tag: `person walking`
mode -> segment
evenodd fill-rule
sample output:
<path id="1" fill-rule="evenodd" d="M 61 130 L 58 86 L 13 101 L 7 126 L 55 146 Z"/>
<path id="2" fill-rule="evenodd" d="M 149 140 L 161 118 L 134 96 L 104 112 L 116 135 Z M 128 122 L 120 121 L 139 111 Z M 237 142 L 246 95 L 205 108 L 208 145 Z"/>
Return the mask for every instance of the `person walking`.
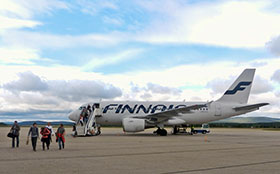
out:
<path id="1" fill-rule="evenodd" d="M 65 144 L 65 139 L 64 134 L 65 136 L 65 130 L 62 123 L 61 125 L 60 123 L 60 126 L 57 130 L 56 135 L 57 141 L 59 145 L 59 149 L 60 151 L 62 147 L 64 150 Z"/>
<path id="2" fill-rule="evenodd" d="M 86 122 L 87 112 L 87 107 L 83 107 L 83 108 L 80 115 L 80 120 L 79 121 L 82 127 L 85 123 L 86 124 L 85 120 Z"/>
<path id="3" fill-rule="evenodd" d="M 18 123 L 16 122 L 18 121 L 14 121 L 14 123 L 11 128 L 10 131 L 13 135 L 12 140 L 12 148 L 14 148 L 15 146 L 15 138 L 16 140 L 16 147 L 20 147 L 19 146 L 19 135 L 20 127 Z"/>
<path id="4" fill-rule="evenodd" d="M 55 133 L 53 129 L 53 127 L 52 127 L 50 122 L 48 122 L 46 127 L 46 129 L 47 127 L 50 132 L 49 137 L 49 141 L 52 142 L 52 137 Z"/>
<path id="5" fill-rule="evenodd" d="M 49 150 L 50 141 L 49 137 L 50 133 L 49 129 L 46 127 L 42 127 L 40 133 L 42 136 L 41 140 L 42 144 L 42 147 L 44 151 L 45 149 L 45 143 L 47 147 L 47 150 Z"/>
<path id="6" fill-rule="evenodd" d="M 31 126 L 28 133 L 28 138 L 31 134 L 31 139 L 33 150 L 34 151 L 36 151 L 37 138 L 39 138 L 39 133 L 38 128 L 36 122 L 35 123 L 34 121 L 33 126 Z"/>

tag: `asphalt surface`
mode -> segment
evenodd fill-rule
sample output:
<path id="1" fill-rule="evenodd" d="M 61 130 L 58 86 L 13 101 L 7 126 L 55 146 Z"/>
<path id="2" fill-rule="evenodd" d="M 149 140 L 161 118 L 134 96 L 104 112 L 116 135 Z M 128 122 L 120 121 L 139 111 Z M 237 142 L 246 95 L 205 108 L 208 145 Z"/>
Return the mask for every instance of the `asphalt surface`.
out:
<path id="1" fill-rule="evenodd" d="M 28 128 L 22 128 L 20 138 L 20 148 L 11 148 L 11 139 L 6 136 L 10 128 L 0 128 L 0 173 L 63 173 L 146 173 L 157 174 L 197 173 L 201 174 L 205 173 L 227 173 L 231 174 L 242 173 L 249 173 L 259 174 L 268 173 L 273 174 L 280 173 L 280 131 L 266 131 L 258 129 L 211 129 L 211 133 L 206 136 L 201 134 L 195 135 L 169 135 L 165 137 L 157 136 L 152 134 L 153 128 L 142 133 L 130 134 L 124 134 L 121 128 L 103 128 L 101 136 L 89 137 L 79 137 L 75 138 L 71 136 L 71 129 L 67 129 L 66 144 L 65 149 L 58 151 L 58 145 L 53 141 L 49 150 L 43 151 L 41 146 L 41 142 L 38 141 L 37 153 L 32 151 L 31 143 L 26 145 L 27 134 Z"/>

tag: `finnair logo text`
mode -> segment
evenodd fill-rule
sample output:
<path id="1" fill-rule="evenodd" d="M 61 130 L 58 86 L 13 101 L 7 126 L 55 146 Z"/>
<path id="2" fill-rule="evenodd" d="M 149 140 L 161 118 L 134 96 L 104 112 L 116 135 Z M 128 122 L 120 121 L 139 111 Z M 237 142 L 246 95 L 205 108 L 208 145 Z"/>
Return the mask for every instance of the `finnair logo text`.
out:
<path id="1" fill-rule="evenodd" d="M 151 114 L 156 112 L 157 111 L 164 111 L 173 109 L 182 108 L 186 107 L 186 105 L 181 105 L 183 104 L 177 105 L 175 106 L 171 104 L 172 105 L 167 106 L 163 104 L 159 104 L 154 106 L 151 104 L 147 106 L 141 105 L 136 104 L 131 106 L 127 104 L 110 104 L 106 106 L 105 106 L 103 110 L 103 114 L 107 113 L 109 111 L 113 112 L 117 114 L 121 114 L 127 112 L 131 114 L 136 114 L 141 113 L 141 112 L 146 114 L 151 113 Z"/>
<path id="2" fill-rule="evenodd" d="M 247 82 L 245 81 L 243 82 L 239 82 L 236 87 L 232 90 L 227 90 L 225 93 L 225 95 L 232 95 L 236 93 L 238 91 L 243 91 L 246 87 L 243 86 L 248 86 L 252 83 L 251 82 Z"/>

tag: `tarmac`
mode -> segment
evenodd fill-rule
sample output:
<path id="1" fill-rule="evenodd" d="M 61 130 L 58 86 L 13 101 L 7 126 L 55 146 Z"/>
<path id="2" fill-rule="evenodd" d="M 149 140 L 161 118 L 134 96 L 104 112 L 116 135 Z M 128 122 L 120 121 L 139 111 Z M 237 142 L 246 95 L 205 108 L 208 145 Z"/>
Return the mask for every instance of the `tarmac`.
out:
<path id="1" fill-rule="evenodd" d="M 11 139 L 6 136 L 10 129 L 2 127 L 0 130 L 0 173 L 6 174 L 25 173 L 118 173 L 173 174 L 181 173 L 200 174 L 218 173 L 225 174 L 247 173 L 261 174 L 265 173 L 276 174 L 280 173 L 280 132 L 257 129 L 211 129 L 211 133 L 205 136 L 201 134 L 193 135 L 169 135 L 165 137 L 153 135 L 152 132 L 156 129 L 150 129 L 144 132 L 132 134 L 124 133 L 121 128 L 102 128 L 102 133 L 100 136 L 86 137 L 71 137 L 71 128 L 67 128 L 66 144 L 65 149 L 59 150 L 54 137 L 50 149 L 43 151 L 40 140 L 37 144 L 37 152 L 32 151 L 31 143 L 26 145 L 27 134 L 28 128 L 22 128 L 20 136 L 20 148 L 11 148 Z"/>

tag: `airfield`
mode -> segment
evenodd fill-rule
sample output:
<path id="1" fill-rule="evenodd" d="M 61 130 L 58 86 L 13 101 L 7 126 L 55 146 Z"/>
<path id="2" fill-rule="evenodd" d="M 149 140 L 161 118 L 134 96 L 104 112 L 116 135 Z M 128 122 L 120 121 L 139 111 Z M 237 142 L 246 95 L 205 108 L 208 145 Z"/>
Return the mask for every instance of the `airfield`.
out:
<path id="1" fill-rule="evenodd" d="M 274 174 L 279 173 L 280 165 L 280 132 L 258 129 L 211 129 L 211 133 L 206 136 L 201 134 L 195 135 L 169 135 L 165 137 L 153 135 L 151 129 L 141 133 L 129 134 L 124 134 L 121 128 L 102 128 L 102 135 L 93 137 L 79 137 L 75 138 L 71 136 L 71 129 L 67 127 L 66 145 L 65 149 L 60 151 L 57 144 L 54 139 L 49 151 L 42 151 L 41 142 L 37 143 L 37 152 L 33 152 L 30 143 L 26 145 L 26 140 L 28 128 L 22 128 L 20 138 L 20 148 L 11 149 L 11 139 L 6 136 L 10 128 L 1 127 L 0 132 L 0 173 L 87 173 L 140 173 L 163 174 L 190 173 L 230 173 L 234 174 L 239 173 L 249 173 L 260 174 L 267 173 Z"/>

